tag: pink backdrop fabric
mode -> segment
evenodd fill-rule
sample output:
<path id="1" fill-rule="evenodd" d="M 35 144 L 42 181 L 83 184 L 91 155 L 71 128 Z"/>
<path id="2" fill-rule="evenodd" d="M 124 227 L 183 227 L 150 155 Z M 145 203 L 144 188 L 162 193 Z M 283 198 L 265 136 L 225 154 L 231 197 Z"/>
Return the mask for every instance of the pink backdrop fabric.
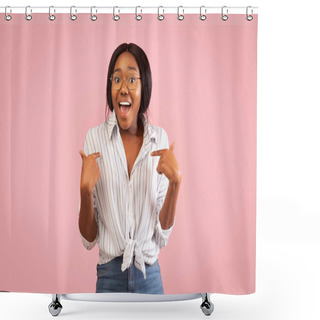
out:
<path id="1" fill-rule="evenodd" d="M 256 246 L 256 164 L 257 16 L 249 23 L 244 15 L 229 15 L 228 21 L 221 21 L 221 14 L 209 14 L 206 21 L 201 21 L 198 14 L 187 14 L 182 22 L 174 14 L 166 15 L 164 21 L 158 21 L 156 14 L 145 14 L 140 22 L 136 21 L 133 14 L 122 14 L 118 22 L 113 21 L 112 14 L 98 15 L 98 21 L 92 22 L 87 14 L 78 14 L 77 21 L 71 21 L 68 14 L 58 14 L 55 21 L 49 21 L 48 14 L 37 13 L 27 22 L 22 14 L 14 14 L 11 22 L 0 19 L 0 93 L 1 97 L 0 138 L 0 216 L 0 290 L 16 292 L 49 293 L 94 293 L 96 283 L 96 266 L 99 260 L 98 244 L 91 252 L 85 249 L 80 238 L 78 226 L 80 191 L 81 160 L 80 153 L 87 130 L 105 121 L 107 67 L 113 51 L 120 44 L 134 42 L 146 52 L 151 66 L 153 86 L 148 118 L 150 123 L 164 128 L 168 134 L 170 144 L 175 141 L 174 153 L 180 167 L 183 177 L 177 204 L 174 228 L 167 244 L 160 252 L 159 261 L 165 294 L 209 293 L 248 294 L 255 292 Z"/>

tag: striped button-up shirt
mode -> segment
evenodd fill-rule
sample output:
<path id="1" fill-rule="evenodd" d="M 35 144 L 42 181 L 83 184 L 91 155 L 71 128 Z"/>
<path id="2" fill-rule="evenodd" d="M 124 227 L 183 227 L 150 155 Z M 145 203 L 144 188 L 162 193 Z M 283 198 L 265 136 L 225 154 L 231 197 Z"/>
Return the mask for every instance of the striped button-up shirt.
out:
<path id="1" fill-rule="evenodd" d="M 158 174 L 157 169 L 160 156 L 149 156 L 152 151 L 169 148 L 169 143 L 167 133 L 163 128 L 151 125 L 143 114 L 144 133 L 142 146 L 133 167 L 129 178 L 126 156 L 115 111 L 113 111 L 106 121 L 100 125 L 90 129 L 85 136 L 84 151 L 86 155 L 97 152 L 101 152 L 101 157 L 96 159 L 101 175 L 93 191 L 94 213 L 98 228 L 96 239 L 92 242 L 87 241 L 80 232 L 82 242 L 86 249 L 91 250 L 97 242 L 99 246 L 99 264 L 106 263 L 123 254 L 123 262 L 121 268 L 122 272 L 131 266 L 135 254 L 134 264 L 141 271 L 146 280 L 145 263 L 151 265 L 157 260 L 160 249 L 166 245 L 174 224 L 167 230 L 163 230 L 159 220 L 159 216 L 169 185 L 169 179 L 163 174 Z"/>

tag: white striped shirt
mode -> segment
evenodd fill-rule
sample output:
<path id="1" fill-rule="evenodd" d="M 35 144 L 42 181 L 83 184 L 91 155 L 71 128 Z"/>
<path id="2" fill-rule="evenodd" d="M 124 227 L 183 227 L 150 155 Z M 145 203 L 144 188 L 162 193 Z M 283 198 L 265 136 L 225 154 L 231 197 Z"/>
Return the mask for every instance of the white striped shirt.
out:
<path id="1" fill-rule="evenodd" d="M 99 264 L 106 263 L 123 254 L 122 271 L 129 268 L 135 254 L 135 265 L 143 274 L 146 280 L 145 263 L 151 265 L 157 260 L 160 249 L 166 245 L 174 224 L 167 230 L 163 230 L 159 220 L 159 216 L 169 185 L 169 179 L 163 174 L 158 174 L 157 169 L 160 156 L 149 156 L 152 151 L 170 148 L 167 133 L 163 128 L 151 125 L 143 115 L 144 134 L 142 147 L 136 159 L 129 178 L 126 156 L 115 111 L 113 111 L 106 121 L 100 125 L 90 129 L 85 136 L 84 151 L 86 155 L 97 152 L 101 152 L 101 157 L 96 159 L 101 175 L 93 191 L 94 213 L 98 228 L 97 237 L 93 242 L 89 242 L 80 234 L 83 244 L 88 250 L 92 249 L 97 242 L 99 246 Z"/>

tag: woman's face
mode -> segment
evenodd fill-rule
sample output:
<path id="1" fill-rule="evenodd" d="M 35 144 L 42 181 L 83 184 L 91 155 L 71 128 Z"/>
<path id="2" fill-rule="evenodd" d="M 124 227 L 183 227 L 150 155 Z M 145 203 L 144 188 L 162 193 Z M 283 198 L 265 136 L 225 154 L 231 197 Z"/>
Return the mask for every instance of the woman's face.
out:
<path id="1" fill-rule="evenodd" d="M 114 87 L 114 82 L 112 83 L 111 92 L 112 97 L 112 101 L 117 117 L 120 128 L 128 133 L 133 135 L 137 135 L 138 125 L 137 119 L 141 101 L 141 79 L 136 79 L 136 88 L 132 90 L 128 88 L 125 80 L 128 79 L 128 81 L 134 82 L 135 81 L 129 77 L 133 76 L 136 78 L 140 78 L 140 71 L 137 63 L 134 56 L 129 52 L 122 52 L 116 61 L 113 72 L 114 77 L 116 76 L 118 83 L 120 78 L 122 78 L 122 83 L 120 89 L 116 90 Z M 124 107 L 120 107 L 119 102 L 127 102 L 131 103 L 130 108 Z"/>

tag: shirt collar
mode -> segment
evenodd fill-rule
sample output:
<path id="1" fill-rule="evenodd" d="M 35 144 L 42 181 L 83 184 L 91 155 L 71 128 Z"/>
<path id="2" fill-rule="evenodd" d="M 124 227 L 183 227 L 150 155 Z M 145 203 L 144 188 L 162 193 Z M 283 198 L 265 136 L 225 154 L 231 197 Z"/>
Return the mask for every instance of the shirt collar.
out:
<path id="1" fill-rule="evenodd" d="M 120 130 L 118 122 L 115 111 L 113 110 L 111 114 L 106 121 L 107 132 L 108 134 L 109 139 L 111 140 L 114 129 L 118 133 L 120 133 Z M 154 139 L 154 140 L 157 144 L 157 138 L 155 130 L 151 124 L 149 124 L 144 114 L 142 114 L 142 119 L 144 127 L 144 138 Z"/>

